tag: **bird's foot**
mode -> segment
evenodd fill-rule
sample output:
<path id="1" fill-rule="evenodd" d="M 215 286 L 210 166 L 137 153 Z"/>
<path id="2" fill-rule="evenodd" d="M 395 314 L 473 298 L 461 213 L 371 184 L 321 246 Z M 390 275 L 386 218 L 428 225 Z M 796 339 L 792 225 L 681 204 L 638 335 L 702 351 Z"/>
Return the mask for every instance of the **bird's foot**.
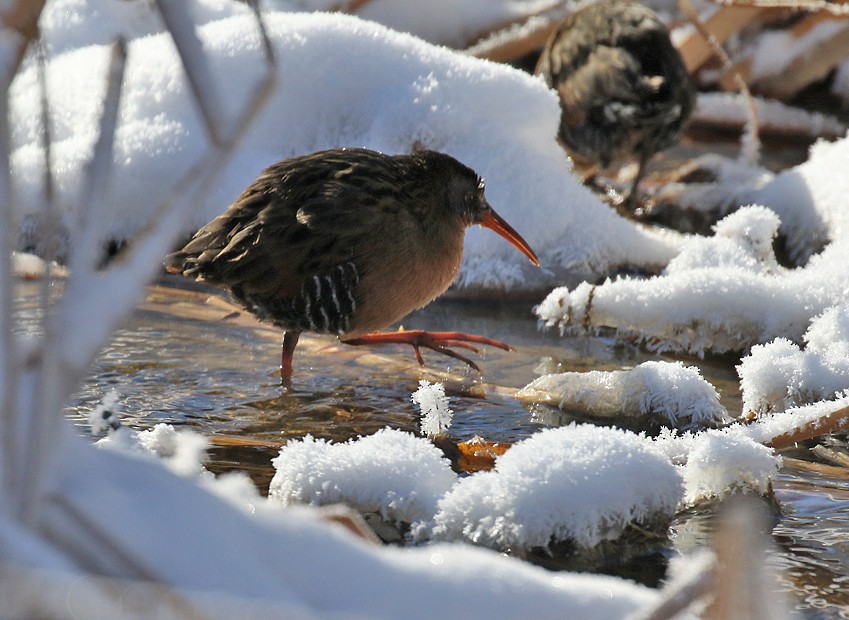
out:
<path id="1" fill-rule="evenodd" d="M 366 334 L 358 338 L 343 340 L 345 344 L 356 346 L 387 344 L 410 344 L 414 349 L 418 363 L 423 366 L 424 362 L 420 349 L 424 347 L 462 361 L 479 372 L 480 368 L 476 363 L 465 356 L 448 347 L 457 347 L 480 353 L 480 349 L 473 345 L 478 344 L 487 345 L 510 351 L 512 347 L 500 341 L 486 337 L 460 332 L 429 332 L 421 330 L 408 330 L 410 331 L 384 332 Z"/>

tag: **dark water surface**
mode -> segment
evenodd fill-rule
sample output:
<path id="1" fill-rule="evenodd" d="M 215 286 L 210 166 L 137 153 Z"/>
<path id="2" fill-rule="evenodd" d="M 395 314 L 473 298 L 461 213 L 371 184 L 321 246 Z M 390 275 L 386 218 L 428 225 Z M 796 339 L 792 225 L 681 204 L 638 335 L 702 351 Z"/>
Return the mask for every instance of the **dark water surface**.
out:
<path id="1" fill-rule="evenodd" d="M 274 473 L 270 462 L 282 442 L 308 434 L 340 442 L 387 426 L 417 432 L 418 412 L 410 397 L 421 378 L 444 381 L 455 414 L 449 434 L 459 441 L 479 435 L 490 441 L 518 441 L 548 424 L 569 421 L 522 406 L 511 395 L 511 388 L 521 388 L 543 372 L 627 369 L 655 357 L 605 338 L 561 338 L 556 331 L 540 332 L 531 311 L 532 303 L 441 300 L 405 319 L 404 327 L 464 331 L 501 339 L 517 348 L 512 353 L 490 348 L 479 362 L 484 372 L 481 376 L 458 362 L 425 350 L 426 370 L 419 369 L 409 347 L 385 347 L 377 351 L 336 345 L 333 338 L 303 338 L 295 355 L 295 375 L 291 389 L 281 386 L 278 374 L 280 333 L 234 320 L 226 307 L 206 304 L 207 293 L 190 292 L 166 286 L 153 289 L 149 298 L 120 329 L 99 356 L 86 381 L 67 408 L 67 417 L 82 434 L 88 434 L 87 414 L 111 389 L 117 391 L 122 423 L 140 431 L 161 422 L 189 426 L 205 434 L 238 440 L 238 446 L 221 440 L 210 451 L 212 471 L 246 470 L 263 490 Z M 784 586 L 792 599 L 809 618 L 849 618 L 849 478 L 830 478 L 786 466 L 775 482 L 775 497 L 780 508 L 771 531 L 775 545 L 769 560 L 784 571 Z M 646 556 L 606 571 L 652 584 L 662 577 L 667 557 L 711 543 L 716 507 L 681 514 L 672 525 L 670 542 Z M 721 392 L 723 402 L 731 412 L 740 412 L 740 400 L 733 359 L 708 361 L 692 360 Z M 39 306 L 38 283 L 22 282 L 17 290 L 18 329 L 38 331 Z"/>

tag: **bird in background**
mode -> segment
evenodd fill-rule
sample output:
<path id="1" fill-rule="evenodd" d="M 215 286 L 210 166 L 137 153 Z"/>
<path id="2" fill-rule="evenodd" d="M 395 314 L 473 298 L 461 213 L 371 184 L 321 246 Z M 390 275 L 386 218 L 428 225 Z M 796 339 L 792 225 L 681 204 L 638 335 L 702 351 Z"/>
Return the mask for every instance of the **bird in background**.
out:
<path id="1" fill-rule="evenodd" d="M 626 205 L 632 204 L 647 163 L 655 154 L 677 142 L 695 105 L 695 90 L 679 53 L 672 44 L 668 30 L 653 10 L 627 0 L 603 0 L 580 8 L 566 17 L 548 39 L 535 70 L 560 97 L 561 119 L 558 137 L 572 158 L 576 168 L 588 177 L 601 169 L 636 158 L 638 170 L 626 199 Z"/>
<path id="2" fill-rule="evenodd" d="M 405 155 L 389 155 L 361 148 L 338 148 L 283 160 L 265 169 L 224 213 L 197 231 L 184 248 L 165 257 L 166 270 L 228 289 L 236 301 L 250 313 L 283 329 L 280 375 L 285 384 L 293 373 L 292 358 L 301 332 L 337 335 L 347 345 L 369 345 L 393 343 L 413 345 L 418 362 L 423 365 L 420 347 L 432 349 L 460 360 L 477 369 L 476 364 L 450 347 L 464 348 L 477 352 L 476 343 L 511 349 L 499 340 L 457 332 L 403 331 L 373 334 L 434 300 L 448 288 L 460 271 L 465 229 L 475 223 L 499 233 L 539 267 L 538 257 L 522 237 L 490 207 L 484 193 L 484 181 L 471 169 L 444 153 L 421 149 Z"/>

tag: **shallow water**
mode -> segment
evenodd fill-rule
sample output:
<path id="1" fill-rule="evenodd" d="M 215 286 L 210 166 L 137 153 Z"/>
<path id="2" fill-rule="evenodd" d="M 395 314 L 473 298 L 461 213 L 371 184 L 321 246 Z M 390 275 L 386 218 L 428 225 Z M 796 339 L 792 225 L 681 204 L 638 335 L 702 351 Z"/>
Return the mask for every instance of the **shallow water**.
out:
<path id="1" fill-rule="evenodd" d="M 556 331 L 539 332 L 529 302 L 494 303 L 441 300 L 405 319 L 404 327 L 464 331 L 502 339 L 517 348 L 512 353 L 490 348 L 480 360 L 482 375 L 444 356 L 425 350 L 426 369 L 419 368 L 409 347 L 385 347 L 375 351 L 337 345 L 332 338 L 304 338 L 295 355 L 295 375 L 291 388 L 282 387 L 277 372 L 279 361 L 279 333 L 231 318 L 226 305 L 206 303 L 207 293 L 158 286 L 100 354 L 83 386 L 66 409 L 68 418 L 82 434 L 88 434 L 87 414 L 110 390 L 117 390 L 122 423 L 134 429 L 147 429 L 160 422 L 189 426 L 220 439 L 211 450 L 209 468 L 216 473 L 236 468 L 247 471 L 262 490 L 274 474 L 270 463 L 281 443 L 308 433 L 340 442 L 387 426 L 417 432 L 418 413 L 410 398 L 421 378 L 444 381 L 455 415 L 449 434 L 458 441 L 477 435 L 493 441 L 517 441 L 548 424 L 569 422 L 565 417 L 525 407 L 512 398 L 510 388 L 521 388 L 542 372 L 626 368 L 657 357 L 602 337 L 561 338 Z M 784 570 L 786 588 L 795 604 L 810 618 L 849 618 L 849 481 L 786 467 L 775 481 L 775 498 L 781 508 L 771 532 L 776 546 L 769 560 Z M 710 507 L 680 515 L 672 525 L 670 542 L 622 565 L 605 567 L 605 572 L 620 574 L 654 586 L 662 576 L 669 556 L 711 543 L 716 508 Z M 684 360 L 701 366 L 703 374 L 720 389 L 724 405 L 734 412 L 741 410 L 733 359 L 712 361 Z M 19 330 L 39 330 L 39 283 L 21 282 L 17 299 Z M 236 438 L 239 445 L 221 439 Z"/>

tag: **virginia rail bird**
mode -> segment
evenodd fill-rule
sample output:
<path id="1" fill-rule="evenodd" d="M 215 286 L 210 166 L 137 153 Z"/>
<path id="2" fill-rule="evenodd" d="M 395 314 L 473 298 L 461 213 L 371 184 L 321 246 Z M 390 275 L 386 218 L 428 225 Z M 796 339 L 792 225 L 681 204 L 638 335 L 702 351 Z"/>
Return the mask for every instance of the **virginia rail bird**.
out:
<path id="1" fill-rule="evenodd" d="M 197 231 L 183 249 L 166 257 L 166 270 L 227 288 L 238 303 L 260 319 L 284 329 L 280 373 L 284 383 L 291 378 L 293 354 L 301 331 L 336 334 L 342 342 L 353 345 L 400 343 L 413 345 L 419 364 L 423 364 L 419 347 L 431 348 L 478 368 L 472 361 L 448 347 L 459 347 L 478 351 L 472 343 L 511 348 L 498 340 L 456 332 L 403 331 L 373 334 L 441 295 L 455 279 L 461 264 L 465 228 L 477 223 L 502 235 L 538 266 L 537 256 L 520 235 L 490 207 L 484 194 L 484 182 L 474 171 L 448 155 L 418 148 L 412 154 L 392 156 L 366 149 L 340 148 L 282 160 L 265 169 L 225 212 Z"/>
<path id="2" fill-rule="evenodd" d="M 631 205 L 648 159 L 677 141 L 695 104 L 694 88 L 679 53 L 671 43 L 668 29 L 651 9 L 629 0 L 603 0 L 586 6 L 567 16 L 547 41 L 536 68 L 547 84 L 559 93 L 561 108 L 559 137 L 579 169 L 607 168 L 614 161 L 618 162 L 637 157 L 638 171 L 626 200 Z"/>

